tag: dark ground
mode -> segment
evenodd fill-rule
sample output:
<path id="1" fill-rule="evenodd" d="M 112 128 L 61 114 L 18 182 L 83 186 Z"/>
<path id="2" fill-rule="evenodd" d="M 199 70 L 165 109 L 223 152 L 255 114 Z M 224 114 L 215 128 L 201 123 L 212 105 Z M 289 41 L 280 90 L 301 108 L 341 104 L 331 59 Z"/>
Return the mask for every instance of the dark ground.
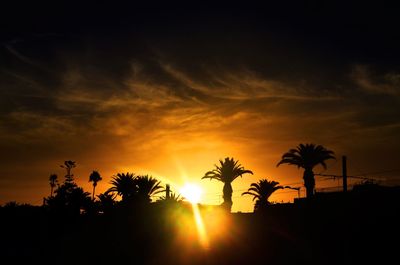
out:
<path id="1" fill-rule="evenodd" d="M 206 249 L 198 244 L 190 208 L 167 207 L 160 205 L 153 205 L 141 210 L 119 211 L 107 216 L 90 216 L 84 215 L 73 217 L 50 214 L 42 207 L 21 206 L 14 208 L 1 207 L 1 237 L 0 254 L 5 264 L 362 264 L 374 262 L 381 264 L 396 263 L 398 258 L 399 220 L 399 189 L 369 192 L 367 197 L 362 193 L 353 192 L 349 194 L 321 194 L 312 201 L 299 201 L 295 204 L 272 205 L 265 213 L 253 214 L 238 213 L 234 214 L 223 214 L 217 209 L 209 210 L 204 206 L 202 213 L 210 234 L 210 243 Z"/>

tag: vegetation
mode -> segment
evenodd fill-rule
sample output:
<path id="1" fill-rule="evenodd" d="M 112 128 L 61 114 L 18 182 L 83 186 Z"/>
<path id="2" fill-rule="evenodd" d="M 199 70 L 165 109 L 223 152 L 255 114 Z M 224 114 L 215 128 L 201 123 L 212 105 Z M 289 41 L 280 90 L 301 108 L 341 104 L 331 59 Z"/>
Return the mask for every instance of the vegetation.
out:
<path id="1" fill-rule="evenodd" d="M 242 195 L 252 195 L 253 197 L 253 202 L 255 199 L 254 212 L 265 209 L 267 206 L 271 204 L 271 202 L 269 202 L 269 198 L 275 191 L 280 189 L 284 189 L 284 187 L 279 185 L 279 182 L 274 181 L 270 181 L 266 179 L 262 179 L 257 182 L 258 183 L 253 183 L 249 186 L 251 186 L 248 190 L 248 191 L 242 193 Z"/>
<path id="2" fill-rule="evenodd" d="M 45 204 L 49 206 L 50 210 L 60 213 L 70 215 L 79 215 L 83 209 L 83 211 L 90 211 L 91 205 L 90 193 L 86 192 L 74 182 L 72 171 L 72 169 L 76 167 L 76 163 L 73 161 L 65 161 L 61 167 L 66 169 L 66 173 L 64 182 L 55 190 L 55 196 L 52 196 L 53 194 L 45 200 Z M 51 177 L 52 179 L 55 177 Z"/>
<path id="3" fill-rule="evenodd" d="M 168 195 L 170 196 L 162 196 L 157 200 L 160 202 L 179 202 L 183 201 L 183 199 L 181 195 L 179 194 L 177 194 L 173 192 L 172 192 Z"/>
<path id="4" fill-rule="evenodd" d="M 135 177 L 133 173 L 126 172 L 128 173 L 118 173 L 115 177 L 114 175 L 110 183 L 113 186 L 107 191 L 110 192 L 115 192 L 120 196 L 122 197 L 122 201 L 126 201 L 130 198 L 132 197 L 136 190 Z"/>
<path id="5" fill-rule="evenodd" d="M 0 220 L 4 229 L 0 244 L 4 260 L 11 260 L 22 264 L 30 262 L 41 264 L 50 262 L 54 264 L 122 263 L 131 262 L 143 264 L 263 264 L 267 261 L 271 264 L 325 264 L 326 256 L 330 257 L 330 264 L 342 264 L 344 260 L 366 263 L 370 257 L 360 255 L 366 248 L 374 250 L 379 259 L 392 245 L 384 236 L 394 234 L 398 225 L 399 197 L 399 188 L 389 189 L 369 181 L 362 182 L 346 194 L 329 194 L 321 200 L 307 200 L 292 204 L 271 206 L 270 197 L 277 190 L 292 187 L 279 185 L 276 181 L 263 179 L 251 184 L 249 189 L 241 195 L 253 195 L 254 211 L 265 213 L 256 215 L 239 213 L 231 214 L 226 212 L 226 202 L 221 208 L 202 205 L 195 207 L 186 202 L 182 202 L 182 197 L 166 188 L 167 193 L 159 198 L 156 203 L 151 203 L 154 196 L 164 191 L 160 181 L 148 175 L 136 175 L 132 173 L 119 173 L 112 178 L 110 189 L 94 198 L 75 183 L 72 172 L 77 163 L 66 161 L 63 166 L 66 171 L 64 182 L 56 185 L 55 176 L 50 179 L 55 189 L 40 207 L 10 202 L 0 207 Z M 252 172 L 243 168 L 237 160 L 226 158 L 212 171 L 206 173 L 205 178 L 216 179 L 229 184 L 240 175 Z M 232 201 L 228 194 L 224 194 L 224 199 Z M 201 244 L 204 237 L 208 242 L 206 246 Z M 118 194 L 123 198 L 117 202 Z M 338 254 L 333 256 L 332 249 Z M 337 249 L 338 244 L 344 248 Z"/>
<path id="6" fill-rule="evenodd" d="M 214 179 L 224 183 L 223 192 L 223 207 L 229 211 L 231 211 L 232 203 L 233 205 L 232 199 L 232 195 L 233 191 L 231 183 L 237 178 L 245 174 L 253 174 L 253 172 L 249 170 L 244 169 L 244 167 L 236 159 L 236 161 L 232 158 L 227 157 L 225 160 L 220 160 L 220 165 L 215 165 L 215 169 L 206 173 L 201 179 L 210 179 L 210 180 Z"/>
<path id="7" fill-rule="evenodd" d="M 150 176 L 146 175 L 139 175 L 134 179 L 135 185 L 136 190 L 135 190 L 134 194 L 137 198 L 139 200 L 143 202 L 147 202 L 150 203 L 151 201 L 151 197 L 158 194 L 162 192 L 164 192 L 164 188 L 160 185 L 161 183 L 162 182 Z"/>
<path id="8" fill-rule="evenodd" d="M 116 204 L 116 194 L 112 192 L 106 191 L 107 192 L 97 195 L 97 196 L 99 200 L 99 212 L 101 212 L 105 214 L 107 214 L 113 211 L 114 207 Z"/>
<path id="9" fill-rule="evenodd" d="M 115 192 L 122 197 L 122 201 L 126 202 L 129 201 L 151 202 L 151 197 L 165 190 L 160 184 L 162 182 L 148 175 L 140 175 L 136 176 L 132 173 L 126 172 L 128 173 L 119 173 L 115 176 L 113 178 L 111 182 L 112 186 L 108 191 L 111 192 Z"/>
<path id="10" fill-rule="evenodd" d="M 311 198 L 313 196 L 315 187 L 315 180 L 314 175 L 313 168 L 318 165 L 322 165 L 326 170 L 327 166 L 325 161 L 329 159 L 335 159 L 333 150 L 331 151 L 320 145 L 310 144 L 299 144 L 295 149 L 291 149 L 287 152 L 283 154 L 282 158 L 277 165 L 285 164 L 294 165 L 298 167 L 304 169 L 303 180 L 304 178 L 304 185 L 306 189 L 307 198 Z"/>
<path id="11" fill-rule="evenodd" d="M 51 188 L 50 197 L 53 197 L 53 189 L 55 188 L 58 181 L 57 178 L 59 177 L 55 174 L 51 174 L 49 177 L 50 186 Z"/>
<path id="12" fill-rule="evenodd" d="M 65 168 L 67 173 L 65 176 L 65 181 L 68 182 L 73 182 L 73 178 L 72 169 L 76 167 L 76 162 L 71 160 L 66 160 L 63 165 L 60 165 L 60 167 Z"/>
<path id="13" fill-rule="evenodd" d="M 102 180 L 102 179 L 98 171 L 94 171 L 90 174 L 89 178 L 89 182 L 93 182 L 93 189 L 92 198 L 94 201 L 95 195 L 95 189 L 97 185 L 98 182 Z"/>

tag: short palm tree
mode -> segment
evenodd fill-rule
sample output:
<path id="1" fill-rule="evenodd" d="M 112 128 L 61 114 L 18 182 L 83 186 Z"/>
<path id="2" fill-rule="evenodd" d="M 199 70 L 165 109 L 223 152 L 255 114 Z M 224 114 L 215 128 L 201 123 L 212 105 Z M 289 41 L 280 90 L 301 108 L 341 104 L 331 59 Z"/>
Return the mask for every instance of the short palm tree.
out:
<path id="1" fill-rule="evenodd" d="M 243 175 L 247 173 L 252 174 L 254 173 L 249 170 L 244 169 L 237 159 L 235 162 L 234 158 L 227 157 L 225 160 L 219 160 L 220 165 L 215 165 L 215 169 L 206 173 L 201 179 L 214 179 L 224 183 L 223 192 L 223 197 L 224 201 L 222 205 L 229 211 L 231 211 L 232 203 L 233 205 L 232 199 L 232 195 L 233 191 L 231 183 L 238 177 Z"/>
<path id="2" fill-rule="evenodd" d="M 118 173 L 115 177 L 114 175 L 111 181 L 112 187 L 107 191 L 110 192 L 115 192 L 122 197 L 122 200 L 125 201 L 134 195 L 136 191 L 136 187 L 135 178 L 134 174 L 132 173 L 127 172 L 126 174 L 124 173 Z"/>
<path id="3" fill-rule="evenodd" d="M 307 198 L 311 198 L 313 196 L 315 187 L 315 181 L 313 169 L 316 166 L 320 164 L 326 169 L 327 167 L 325 161 L 329 159 L 335 159 L 333 151 L 329 150 L 324 147 L 320 145 L 310 144 L 300 144 L 294 149 L 290 149 L 287 153 L 283 154 L 281 161 L 277 165 L 285 164 L 294 165 L 298 167 L 304 169 L 303 180 L 304 178 L 304 185 L 306 189 Z"/>
<path id="4" fill-rule="evenodd" d="M 95 193 L 95 189 L 97 185 L 98 182 L 102 180 L 102 179 L 98 171 L 94 171 L 90 174 L 89 178 L 89 182 L 93 182 L 93 189 L 92 196 L 92 200 L 94 200 Z"/>
<path id="5" fill-rule="evenodd" d="M 151 197 L 162 192 L 164 192 L 164 188 L 160 185 L 161 181 L 157 180 L 157 179 L 147 175 L 137 175 L 134 181 L 136 186 L 136 191 L 135 196 L 136 194 L 137 198 L 144 202 L 151 202 Z"/>
<path id="6" fill-rule="evenodd" d="M 183 197 L 179 194 L 177 194 L 173 192 L 171 192 L 168 197 L 166 196 L 161 196 L 158 200 L 159 202 L 163 201 L 168 202 L 179 202 L 183 201 Z"/>
<path id="7" fill-rule="evenodd" d="M 284 189 L 284 187 L 279 185 L 279 182 L 274 181 L 270 181 L 266 179 L 261 179 L 256 183 L 252 183 L 250 188 L 249 188 L 247 192 L 243 192 L 242 195 L 252 195 L 253 197 L 253 202 L 255 199 L 254 211 L 257 211 L 263 209 L 267 206 L 271 204 L 269 201 L 269 197 L 277 190 L 282 189 Z"/>
<path id="8" fill-rule="evenodd" d="M 57 178 L 59 177 L 55 174 L 51 174 L 49 177 L 50 186 L 51 188 L 51 192 L 50 197 L 53 197 L 53 194 L 54 186 L 55 188 L 58 181 Z"/>
<path id="9" fill-rule="evenodd" d="M 103 213 L 107 213 L 111 212 L 115 204 L 115 197 L 116 197 L 115 193 L 106 191 L 105 193 L 102 193 L 98 195 L 97 196 L 99 200 L 100 208 L 103 212 Z"/>
<path id="10" fill-rule="evenodd" d="M 69 196 L 69 200 L 68 203 L 74 213 L 79 214 L 81 210 L 85 210 L 87 213 L 87 211 L 91 206 L 93 202 L 91 201 L 89 192 L 85 192 L 82 187 L 75 187 L 77 188 L 73 189 Z"/>

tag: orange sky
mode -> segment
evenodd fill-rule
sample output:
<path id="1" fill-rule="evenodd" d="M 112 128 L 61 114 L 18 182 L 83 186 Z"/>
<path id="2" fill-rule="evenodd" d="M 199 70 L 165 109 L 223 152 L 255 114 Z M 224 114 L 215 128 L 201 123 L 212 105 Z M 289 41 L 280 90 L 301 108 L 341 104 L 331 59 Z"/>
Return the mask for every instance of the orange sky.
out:
<path id="1" fill-rule="evenodd" d="M 293 89 L 288 85 L 263 79 L 248 71 L 218 76 L 218 82 L 210 82 L 217 79 L 211 74 L 208 87 L 169 65 L 161 64 L 162 68 L 178 84 L 189 90 L 198 90 L 207 101 L 196 98 L 174 94 L 171 87 L 148 78 L 139 65 L 132 65 L 132 74 L 125 82 L 129 89 L 118 93 L 108 94 L 94 90 L 77 68 L 65 73 L 63 86 L 57 94 L 51 96 L 57 107 L 67 111 L 66 115 L 17 110 L 11 113 L 9 119 L 26 128 L 15 134 L 2 133 L 3 144 L 10 153 L 1 169 L 1 203 L 11 200 L 40 204 L 43 197 L 49 194 L 48 175 L 55 172 L 61 177 L 65 174 L 60 166 L 65 159 L 77 161 L 75 172 L 77 182 L 90 192 L 92 188 L 87 181 L 91 170 L 98 170 L 104 178 L 98 185 L 97 192 L 104 192 L 108 187 L 111 176 L 119 172 L 133 172 L 139 174 L 150 174 L 171 185 L 172 189 L 176 191 L 186 182 L 198 183 L 205 191 L 203 203 L 217 204 L 222 202 L 222 183 L 201 179 L 205 172 L 212 169 L 218 160 L 229 156 L 239 160 L 245 168 L 253 170 L 255 176 L 247 175 L 233 182 L 233 211 L 251 211 L 253 205 L 250 197 L 239 195 L 260 178 L 266 178 L 297 187 L 302 185 L 302 171 L 287 165 L 275 167 L 282 154 L 300 143 L 315 142 L 335 151 L 339 161 L 328 161 L 328 170 L 323 173 L 340 174 L 340 158 L 343 154 L 349 156 L 349 174 L 359 174 L 394 167 L 396 157 L 377 163 L 368 163 L 380 157 L 375 151 L 382 147 L 377 144 L 389 144 L 394 135 L 389 133 L 391 128 L 365 129 L 352 122 L 353 111 L 345 107 L 340 111 L 332 111 L 330 105 L 350 104 L 337 93 L 323 95 L 310 93 L 305 89 Z M 297 194 L 296 190 L 277 191 L 270 200 L 279 202 L 293 201 Z M 317 188 L 342 185 L 336 181 L 327 181 L 317 177 Z M 378 143 L 370 143 L 371 138 L 377 139 Z M 316 168 L 315 173 L 322 172 L 322 168 Z M 109 83 L 107 79 L 100 82 Z"/>

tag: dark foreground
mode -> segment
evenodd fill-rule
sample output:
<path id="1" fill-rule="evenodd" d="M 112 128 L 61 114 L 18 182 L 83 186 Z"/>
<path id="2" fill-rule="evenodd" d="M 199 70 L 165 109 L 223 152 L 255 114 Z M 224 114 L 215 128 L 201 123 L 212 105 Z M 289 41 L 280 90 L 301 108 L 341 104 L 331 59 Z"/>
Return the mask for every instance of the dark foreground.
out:
<path id="1" fill-rule="evenodd" d="M 75 217 L 51 214 L 42 207 L 1 208 L 1 241 L 0 252 L 3 264 L 364 264 L 373 262 L 379 264 L 397 263 L 400 253 L 399 249 L 400 203 L 398 190 L 389 192 L 380 190 L 367 196 L 354 193 L 350 194 L 333 194 L 321 195 L 313 201 L 305 201 L 292 204 L 272 206 L 262 214 L 224 214 L 221 210 L 203 207 L 201 211 L 207 236 L 207 242 L 200 242 L 191 207 L 185 206 L 154 204 L 150 206 L 128 210 L 120 209 L 111 214 L 98 216 L 81 215 Z"/>

